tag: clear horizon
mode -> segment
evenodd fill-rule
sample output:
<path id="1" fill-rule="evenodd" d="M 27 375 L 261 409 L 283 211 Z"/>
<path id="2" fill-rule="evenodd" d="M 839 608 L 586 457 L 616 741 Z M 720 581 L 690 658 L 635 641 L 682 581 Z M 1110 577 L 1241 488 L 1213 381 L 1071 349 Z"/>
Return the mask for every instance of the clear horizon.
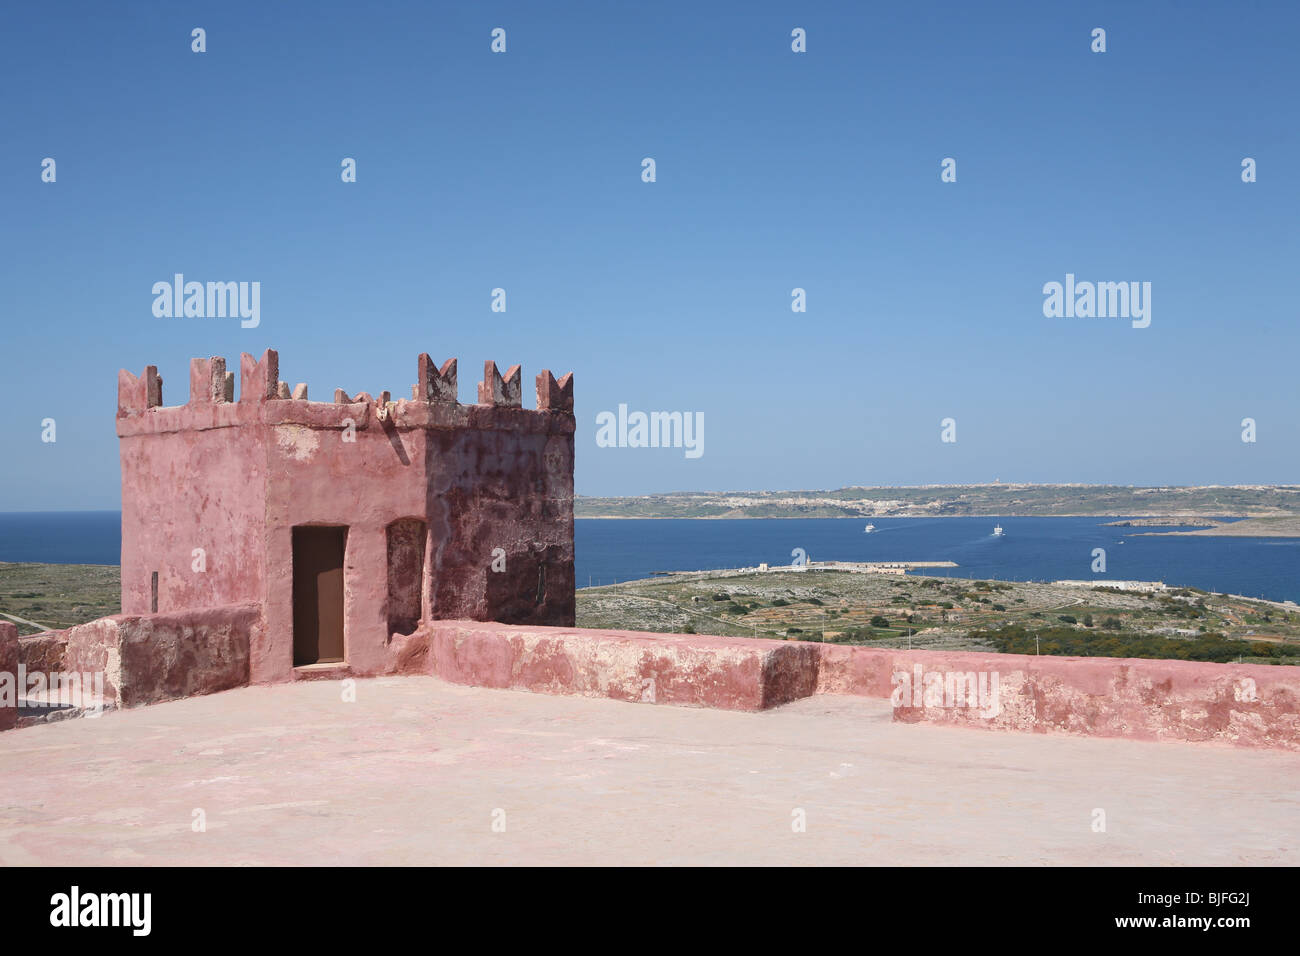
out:
<path id="1" fill-rule="evenodd" d="M 615 8 L 596 3 L 443 8 L 322 4 L 288 17 L 248 2 L 189 5 L 54 3 L 14 8 L 0 44 L 7 122 L 0 166 L 5 284 L 0 369 L 13 408 L 0 424 L 0 511 L 117 510 L 120 500 L 115 412 L 117 370 L 159 366 L 167 405 L 187 400 L 189 358 L 279 350 L 282 378 L 327 401 L 335 388 L 407 396 L 418 353 L 460 360 L 460 401 L 472 402 L 484 359 L 523 366 L 527 406 L 540 369 L 575 373 L 576 491 L 587 498 L 752 489 L 1054 484 L 1178 487 L 1295 485 L 1300 468 L 1295 271 L 1299 198 L 1289 182 L 1300 13 L 1296 6 L 1152 3 L 1053 8 L 1013 1 L 988 11 L 950 2 L 879 11 L 762 2 Z M 259 282 L 259 319 L 156 317 L 154 285 L 179 273 L 197 282 Z M 620 408 L 702 415 L 702 452 L 598 444 L 598 417 Z M 1147 320 L 1046 315 L 1046 284 L 1137 283 Z M 792 29 L 806 29 L 807 53 L 792 52 Z M 806 291 L 806 313 L 791 312 L 792 289 Z M 1106 29 L 1106 52 L 1091 51 L 1093 28 Z M 491 52 L 496 27 L 507 30 L 507 52 Z M 344 159 L 356 159 L 356 183 L 340 180 Z M 944 159 L 956 159 L 956 182 L 940 181 Z M 642 182 L 643 158 L 655 159 L 656 182 Z M 1243 159 L 1257 163 L 1257 182 L 1242 182 Z M 206 30 L 206 51 L 192 52 L 193 28 Z M 42 182 L 43 159 L 57 161 L 56 181 Z M 56 422 L 57 441 L 41 441 L 45 418 Z M 506 290 L 506 312 L 491 310 L 496 288 Z"/>

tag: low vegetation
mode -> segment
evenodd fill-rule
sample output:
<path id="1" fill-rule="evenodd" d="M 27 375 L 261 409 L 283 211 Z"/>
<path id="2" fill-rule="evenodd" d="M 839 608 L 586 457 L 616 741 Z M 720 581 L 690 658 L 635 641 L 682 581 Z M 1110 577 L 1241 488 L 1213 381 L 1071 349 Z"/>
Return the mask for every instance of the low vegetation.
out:
<path id="1" fill-rule="evenodd" d="M 720 572 L 675 575 L 578 590 L 578 624 L 582 626 L 759 637 L 875 646 L 1035 653 L 1033 634 L 1038 634 L 1038 653 L 1300 664 L 1300 609 L 1186 587 L 1153 593 L 1035 583 L 972 580 L 946 577 L 902 577 L 821 570 L 738 573 Z"/>
<path id="2" fill-rule="evenodd" d="M 1095 656 L 1300 664 L 1300 608 L 1183 587 L 1157 593 L 943 577 L 902 577 L 834 571 L 780 571 L 763 573 L 706 572 L 665 576 L 577 591 L 578 626 L 881 646 Z M 69 626 L 119 612 L 119 570 L 116 566 L 0 563 L 0 612 L 18 622 L 21 635 Z"/>
<path id="3" fill-rule="evenodd" d="M 0 613 L 18 626 L 20 635 L 36 633 L 44 629 L 60 629 L 120 612 L 120 570 L 117 566 L 99 565 L 68 565 L 0 562 Z"/>
<path id="4" fill-rule="evenodd" d="M 1053 627 L 1036 630 L 1019 625 L 1011 625 L 994 630 L 972 632 L 972 638 L 983 641 L 999 652 L 1021 654 L 1042 654 L 1091 657 L 1138 658 L 1207 661 L 1222 663 L 1248 659 L 1255 661 L 1264 660 L 1284 663 L 1300 663 L 1300 644 L 1269 643 L 1230 639 L 1217 633 L 1179 639 L 1145 633 L 1092 631 L 1085 628 Z"/>

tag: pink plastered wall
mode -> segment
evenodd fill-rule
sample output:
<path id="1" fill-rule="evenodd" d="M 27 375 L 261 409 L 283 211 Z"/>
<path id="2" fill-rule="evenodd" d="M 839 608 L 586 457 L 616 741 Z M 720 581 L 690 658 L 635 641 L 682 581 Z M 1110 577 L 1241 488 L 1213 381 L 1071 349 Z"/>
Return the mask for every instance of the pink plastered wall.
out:
<path id="1" fill-rule="evenodd" d="M 399 520 L 425 521 L 428 532 L 420 587 L 423 617 L 568 624 L 574 623 L 572 377 L 537 376 L 538 409 L 521 408 L 519 367 L 502 376 L 487 362 L 478 406 L 456 402 L 456 363 L 450 360 L 440 372 L 422 355 L 411 401 L 336 391 L 334 402 L 309 401 L 302 385 L 292 391 L 278 381 L 279 357 L 270 350 L 259 360 L 242 356 L 240 400 L 233 401 L 233 377 L 219 358 L 191 362 L 190 399 L 185 406 L 162 406 L 162 382 L 151 366 L 139 378 L 123 371 L 119 378 L 118 431 L 123 443 L 123 612 L 150 612 L 153 572 L 157 570 L 159 612 L 252 602 L 262 605 L 266 623 L 251 649 L 251 675 L 255 683 L 293 679 L 293 527 L 305 525 L 346 526 L 344 640 L 348 669 L 359 675 L 392 672 L 407 651 L 388 626 L 388 526 Z M 196 549 L 202 549 L 203 571 L 195 571 Z"/>
<path id="2" fill-rule="evenodd" d="M 898 650 L 821 644 L 818 692 L 898 700 L 893 712 L 895 721 L 963 725 L 987 729 L 1160 740 L 1213 741 L 1240 745 L 1300 750 L 1300 667 L 1139 659 L 1089 658 Z M 991 675 L 997 674 L 997 707 L 930 705 L 902 692 L 917 687 L 917 666 L 923 675 L 984 675 L 985 686 L 991 688 Z"/>
<path id="3" fill-rule="evenodd" d="M 16 726 L 18 717 L 17 700 L 23 689 L 18 687 L 17 681 L 20 659 L 19 639 L 16 625 L 8 621 L 0 620 L 0 679 L 7 679 L 11 687 L 11 699 L 0 702 L 0 731 L 11 729 Z"/>

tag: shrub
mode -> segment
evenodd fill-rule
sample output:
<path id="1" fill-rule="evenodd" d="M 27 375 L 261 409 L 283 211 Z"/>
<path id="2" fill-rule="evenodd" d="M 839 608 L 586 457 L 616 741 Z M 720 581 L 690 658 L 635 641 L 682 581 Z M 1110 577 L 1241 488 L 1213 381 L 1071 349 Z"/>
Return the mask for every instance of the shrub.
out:
<path id="1" fill-rule="evenodd" d="M 1237 660 L 1241 655 L 1291 663 L 1300 657 L 1300 645 L 1257 643 L 1228 639 L 1218 632 L 1187 639 L 1132 633 L 1103 633 L 1076 628 L 1055 626 L 1032 631 L 1018 625 L 1009 625 L 995 630 L 972 631 L 971 638 L 984 641 L 1003 653 L 1034 654 L 1037 644 L 1038 653 L 1075 656 L 1192 660 L 1224 663 Z"/>

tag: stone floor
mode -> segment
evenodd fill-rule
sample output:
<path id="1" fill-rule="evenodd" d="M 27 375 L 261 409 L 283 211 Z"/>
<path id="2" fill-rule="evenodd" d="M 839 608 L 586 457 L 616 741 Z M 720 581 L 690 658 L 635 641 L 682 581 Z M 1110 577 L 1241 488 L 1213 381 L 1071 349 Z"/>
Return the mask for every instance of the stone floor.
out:
<path id="1" fill-rule="evenodd" d="M 890 722 L 887 702 L 820 695 L 765 713 L 727 712 L 469 688 L 415 676 L 357 681 L 355 702 L 346 702 L 333 681 L 257 687 L 80 720 L 56 722 L 0 734 L 0 865 L 77 864 L 1300 864 L 1300 754 L 1189 744 L 1024 735 Z M 1094 810 L 1104 810 L 1106 832 L 1093 832 Z"/>

